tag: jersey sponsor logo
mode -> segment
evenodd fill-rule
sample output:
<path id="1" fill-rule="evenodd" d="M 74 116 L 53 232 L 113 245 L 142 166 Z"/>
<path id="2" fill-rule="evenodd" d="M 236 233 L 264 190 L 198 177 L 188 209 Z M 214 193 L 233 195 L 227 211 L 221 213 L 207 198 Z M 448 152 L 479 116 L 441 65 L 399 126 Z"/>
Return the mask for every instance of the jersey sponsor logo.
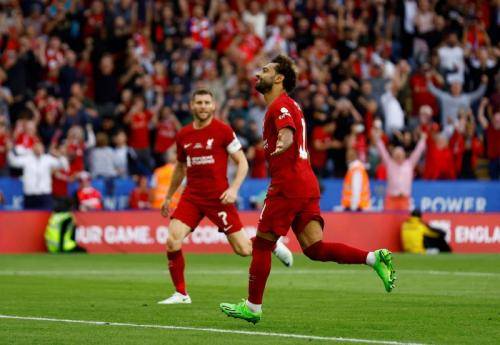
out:
<path id="1" fill-rule="evenodd" d="M 280 120 L 281 120 L 288 116 L 291 117 L 291 115 L 287 108 L 283 107 L 279 110 L 281 111 L 281 115 L 277 118 Z"/>
<path id="2" fill-rule="evenodd" d="M 211 155 L 207 155 L 209 156 L 202 156 L 194 157 L 190 157 L 190 165 L 202 165 L 215 164 L 215 160 L 213 156 Z"/>
<path id="3" fill-rule="evenodd" d="M 214 140 L 215 139 L 211 138 L 207 140 L 207 142 L 206 149 L 208 150 L 212 149 L 213 144 Z"/>

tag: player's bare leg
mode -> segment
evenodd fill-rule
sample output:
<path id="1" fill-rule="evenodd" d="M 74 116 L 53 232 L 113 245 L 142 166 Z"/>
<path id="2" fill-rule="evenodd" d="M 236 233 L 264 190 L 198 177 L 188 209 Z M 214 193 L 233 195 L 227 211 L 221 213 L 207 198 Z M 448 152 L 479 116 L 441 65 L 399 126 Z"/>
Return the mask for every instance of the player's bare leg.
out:
<path id="1" fill-rule="evenodd" d="M 186 290 L 184 275 L 184 268 L 185 264 L 182 249 L 182 241 L 191 233 L 191 228 L 176 218 L 170 220 L 169 231 L 166 246 L 169 271 L 171 278 L 176 290 L 172 296 L 164 300 L 157 302 L 160 304 L 190 304 L 191 300 Z"/>
<path id="2" fill-rule="evenodd" d="M 380 249 L 373 252 L 368 252 L 340 243 L 331 243 L 323 242 L 323 230 L 321 225 L 317 220 L 312 220 L 306 226 L 303 231 L 298 234 L 297 238 L 305 255 L 313 260 L 322 261 L 333 261 L 342 264 L 366 264 L 370 266 L 374 269 L 381 279 L 387 292 L 392 291 L 396 279 L 394 269 L 392 263 L 392 257 L 390 252 L 386 249 Z"/>
<path id="3" fill-rule="evenodd" d="M 253 242 L 252 251 L 252 260 L 249 271 L 249 294 L 247 299 L 238 304 L 222 303 L 220 305 L 221 310 L 227 315 L 235 318 L 239 318 L 255 324 L 261 319 L 262 311 L 262 301 L 266 283 L 271 269 L 271 254 L 274 247 L 280 237 L 272 233 L 266 233 L 258 232 Z"/>
<path id="4" fill-rule="evenodd" d="M 249 239 L 245 233 L 242 228 L 241 230 L 230 234 L 227 237 L 230 244 L 233 250 L 236 254 L 244 257 L 252 255 L 252 243 L 256 238 Z M 290 250 L 281 242 L 277 241 L 272 251 L 275 256 L 287 267 L 291 267 L 293 264 L 293 256 Z"/>
<path id="5" fill-rule="evenodd" d="M 231 233 L 227 235 L 228 242 L 229 242 L 235 254 L 239 255 L 244 257 L 252 255 L 252 244 L 251 240 L 247 237 L 246 233 L 241 228 L 241 230 Z"/>

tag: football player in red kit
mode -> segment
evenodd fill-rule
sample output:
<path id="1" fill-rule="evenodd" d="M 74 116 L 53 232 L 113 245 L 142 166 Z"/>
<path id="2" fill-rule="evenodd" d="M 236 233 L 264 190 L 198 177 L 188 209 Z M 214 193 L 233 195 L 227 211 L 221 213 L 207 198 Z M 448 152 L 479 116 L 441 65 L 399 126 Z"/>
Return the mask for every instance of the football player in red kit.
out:
<path id="1" fill-rule="evenodd" d="M 194 121 L 180 130 L 176 137 L 177 153 L 177 162 L 169 189 L 160 213 L 167 218 L 171 211 L 169 205 L 174 194 L 186 175 L 187 182 L 179 204 L 171 216 L 167 241 L 167 252 L 169 272 L 176 290 L 172 296 L 157 303 L 164 304 L 192 303 L 187 291 L 184 276 L 184 258 L 181 248 L 182 242 L 197 226 L 204 216 L 208 217 L 227 237 L 228 241 L 236 254 L 243 256 L 251 256 L 252 248 L 251 240 L 246 236 L 235 205 L 239 188 L 245 177 L 248 170 L 248 164 L 240 143 L 230 126 L 214 118 L 215 105 L 212 93 L 205 89 L 198 89 L 193 93 L 190 104 Z M 274 244 L 270 250 L 287 266 L 291 266 L 293 259 L 291 252 L 281 243 Z M 227 179 L 227 168 L 228 156 L 237 164 L 237 173 L 230 186 Z"/>
<path id="2" fill-rule="evenodd" d="M 255 323 L 262 318 L 262 301 L 265 287 L 271 268 L 271 249 L 279 238 L 286 235 L 291 226 L 305 255 L 314 261 L 331 261 L 343 264 L 366 264 L 372 266 L 383 281 L 386 291 L 390 292 L 394 288 L 395 274 L 392 264 L 391 254 L 386 248 L 370 252 L 338 243 L 328 243 L 323 241 L 323 230 L 324 222 L 320 214 L 320 192 L 317 180 L 310 165 L 306 142 L 306 130 L 304 116 L 300 107 L 288 94 L 294 89 L 296 82 L 296 71 L 292 60 L 286 56 L 280 55 L 264 66 L 257 74 L 256 90 L 263 94 L 268 107 L 264 120 L 264 145 L 270 173 L 271 181 L 258 226 L 257 236 L 253 242 L 252 260 L 249 272 L 249 298 L 238 304 L 222 303 L 219 308 L 227 315 Z"/>

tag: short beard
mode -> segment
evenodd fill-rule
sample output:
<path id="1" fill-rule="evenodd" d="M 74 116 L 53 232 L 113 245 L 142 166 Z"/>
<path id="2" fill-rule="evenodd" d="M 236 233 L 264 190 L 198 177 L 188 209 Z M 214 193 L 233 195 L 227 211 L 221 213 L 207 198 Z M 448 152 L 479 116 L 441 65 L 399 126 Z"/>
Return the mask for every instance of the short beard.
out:
<path id="1" fill-rule="evenodd" d="M 197 115 L 199 114 L 194 114 L 195 119 L 201 123 L 204 123 L 211 119 L 213 116 L 213 114 L 211 114 L 204 119 L 203 119 L 199 116 Z"/>
<path id="2" fill-rule="evenodd" d="M 272 83 L 264 83 L 261 79 L 255 86 L 256 91 L 264 95 L 265 94 L 271 91 L 272 87 Z"/>

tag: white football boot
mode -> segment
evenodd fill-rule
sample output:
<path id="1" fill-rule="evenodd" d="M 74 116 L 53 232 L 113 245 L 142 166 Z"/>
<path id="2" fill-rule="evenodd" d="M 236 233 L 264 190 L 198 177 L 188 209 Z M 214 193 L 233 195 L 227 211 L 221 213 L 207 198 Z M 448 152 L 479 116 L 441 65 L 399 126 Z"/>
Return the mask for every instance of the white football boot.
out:
<path id="1" fill-rule="evenodd" d="M 158 304 L 191 304 L 191 297 L 190 299 L 189 295 L 184 295 L 178 292 L 174 292 L 174 294 L 170 297 L 164 300 L 158 302 Z"/>
<path id="2" fill-rule="evenodd" d="M 276 247 L 273 252 L 274 255 L 287 267 L 291 267 L 293 264 L 293 257 L 292 253 L 281 241 L 277 241 L 276 243 Z"/>

